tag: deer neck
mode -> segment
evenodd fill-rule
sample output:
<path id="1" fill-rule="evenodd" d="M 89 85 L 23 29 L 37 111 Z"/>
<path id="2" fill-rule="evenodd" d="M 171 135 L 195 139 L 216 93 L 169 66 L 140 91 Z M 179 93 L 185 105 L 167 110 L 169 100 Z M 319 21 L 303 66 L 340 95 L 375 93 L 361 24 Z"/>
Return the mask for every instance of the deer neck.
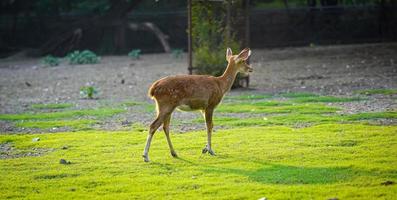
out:
<path id="1" fill-rule="evenodd" d="M 227 67 L 224 73 L 219 77 L 218 77 L 220 81 L 220 85 L 222 90 L 223 95 L 224 94 L 229 91 L 233 84 L 235 79 L 238 72 L 236 68 L 235 70 L 234 63 L 228 63 Z"/>

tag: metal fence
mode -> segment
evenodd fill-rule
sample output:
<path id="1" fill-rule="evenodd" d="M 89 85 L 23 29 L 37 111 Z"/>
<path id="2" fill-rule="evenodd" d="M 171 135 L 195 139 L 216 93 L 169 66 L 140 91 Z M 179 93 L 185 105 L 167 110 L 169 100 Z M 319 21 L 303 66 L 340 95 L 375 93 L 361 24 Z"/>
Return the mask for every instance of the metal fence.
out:
<path id="1" fill-rule="evenodd" d="M 397 41 L 397 9 L 392 7 L 384 8 L 373 6 L 323 7 L 314 9 L 306 8 L 274 9 L 251 9 L 249 17 L 250 41 L 250 47 L 257 48 L 298 45 L 352 43 L 383 41 Z M 69 15 L 57 19 L 49 17 L 43 18 L 28 16 L 18 16 L 17 20 L 9 16 L 0 16 L 0 46 L 2 50 L 6 47 L 26 47 L 37 48 L 62 26 L 67 26 L 72 22 L 87 16 Z M 169 36 L 169 42 L 172 48 L 187 49 L 187 14 L 185 9 L 167 12 L 141 13 L 131 13 L 128 17 L 128 21 L 135 22 L 151 22 L 157 25 L 163 32 Z M 145 52 L 161 52 L 162 48 L 156 37 L 148 32 L 126 30 L 126 48 L 131 49 L 141 49 Z M 244 25 L 235 27 L 238 33 L 243 33 Z M 237 38 L 243 38 L 243 34 L 237 34 Z"/>

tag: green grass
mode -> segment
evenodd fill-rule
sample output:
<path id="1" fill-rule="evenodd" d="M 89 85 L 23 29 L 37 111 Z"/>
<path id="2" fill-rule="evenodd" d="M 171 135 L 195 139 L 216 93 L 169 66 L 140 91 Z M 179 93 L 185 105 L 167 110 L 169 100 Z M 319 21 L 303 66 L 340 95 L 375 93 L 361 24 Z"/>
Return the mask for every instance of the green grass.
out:
<path id="1" fill-rule="evenodd" d="M 10 114 L 0 114 L 0 120 L 47 120 L 62 119 L 66 118 L 83 117 L 87 116 L 100 117 L 98 118 L 104 117 L 108 117 L 125 111 L 124 109 L 116 108 L 100 108 L 96 109 L 92 109 L 74 110 L 69 110 L 54 112 L 48 112 L 32 113 Z"/>
<path id="2" fill-rule="evenodd" d="M 370 113 L 359 113 L 351 115 L 349 115 L 345 116 L 346 120 L 365 120 L 382 119 L 397 119 L 397 112 L 374 112 Z"/>
<path id="3" fill-rule="evenodd" d="M 180 159 L 170 157 L 164 133 L 156 133 L 150 153 L 151 163 L 144 163 L 141 156 L 147 134 L 136 131 L 83 131 L 52 134 L 8 135 L 0 135 L 0 143 L 9 143 L 17 150 L 25 152 L 47 149 L 53 149 L 40 157 L 28 157 L 0 160 L 0 199 L 76 199 L 255 199 L 265 197 L 272 199 L 327 199 L 335 197 L 339 199 L 395 199 L 397 192 L 397 185 L 385 186 L 381 184 L 386 181 L 397 182 L 397 126 L 373 126 L 357 124 L 323 124 L 307 128 L 295 129 L 282 126 L 260 127 L 251 127 L 217 131 L 213 136 L 213 147 L 218 156 L 201 155 L 201 148 L 205 146 L 206 138 L 204 131 L 181 134 L 172 134 L 172 139 Z M 70 165 L 58 164 L 61 158 L 71 161 Z M 34 137 L 41 137 L 39 142 L 31 142 Z M 67 149 L 61 148 L 68 145 Z"/>
<path id="4" fill-rule="evenodd" d="M 340 110 L 339 108 L 316 103 L 308 104 L 294 104 L 290 102 L 285 102 L 270 101 L 266 102 L 257 102 L 249 103 L 245 102 L 239 103 L 226 103 L 222 104 L 217 108 L 216 112 L 235 113 L 245 113 L 243 112 L 250 113 L 300 113 L 304 114 L 313 113 L 332 113 Z"/>
<path id="5" fill-rule="evenodd" d="M 18 127 L 30 128 L 47 129 L 53 128 L 68 127 L 76 130 L 77 129 L 81 130 L 82 129 L 89 129 L 91 125 L 92 125 L 98 122 L 94 120 L 80 119 L 82 120 L 62 120 L 42 121 L 20 121 L 14 124 Z"/>
<path id="6" fill-rule="evenodd" d="M 318 97 L 319 95 L 313 93 L 303 92 L 289 92 L 287 93 L 283 93 L 279 94 L 279 96 L 287 98 L 296 98 L 311 97 Z"/>
<path id="7" fill-rule="evenodd" d="M 63 109 L 73 107 L 73 104 L 67 103 L 54 103 L 50 104 L 33 104 L 30 106 L 34 109 Z"/>
<path id="8" fill-rule="evenodd" d="M 309 97 L 297 97 L 293 99 L 292 100 L 292 101 L 300 103 L 317 102 L 331 103 L 336 102 L 348 102 L 364 100 L 363 98 L 357 97 L 341 97 L 327 96 L 323 96 L 313 97 L 307 96 Z"/>
<path id="9" fill-rule="evenodd" d="M 270 94 L 244 94 L 240 95 L 229 95 L 224 97 L 225 99 L 230 100 L 256 100 L 267 99 L 272 98 L 272 95 Z"/>
<path id="10" fill-rule="evenodd" d="M 379 94 L 386 95 L 390 95 L 397 94 L 397 89 L 369 89 L 365 90 L 359 90 L 354 92 L 358 94 L 369 95 Z"/>
<path id="11" fill-rule="evenodd" d="M 349 115 L 311 114 L 302 114 L 298 113 L 274 115 L 262 117 L 241 118 L 233 117 L 214 117 L 214 124 L 218 126 L 238 127 L 245 126 L 263 126 L 278 125 L 291 126 L 308 125 L 328 123 L 356 123 L 360 121 L 367 121 L 379 119 L 397 119 L 397 112 L 376 112 L 372 113 L 361 113 Z M 201 118 L 196 118 L 191 122 L 198 123 L 204 123 L 204 120 Z"/>
<path id="12" fill-rule="evenodd" d="M 133 101 L 126 101 L 128 102 L 123 102 L 122 105 L 126 107 L 131 107 L 138 106 L 144 104 L 143 102 Z"/>

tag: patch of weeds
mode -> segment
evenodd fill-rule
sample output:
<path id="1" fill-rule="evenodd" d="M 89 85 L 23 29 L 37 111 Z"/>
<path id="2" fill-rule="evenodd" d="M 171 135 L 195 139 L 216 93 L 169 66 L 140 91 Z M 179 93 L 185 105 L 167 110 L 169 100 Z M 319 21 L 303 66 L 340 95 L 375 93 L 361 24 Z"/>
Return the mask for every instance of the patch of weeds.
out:
<path id="1" fill-rule="evenodd" d="M 76 130 L 76 129 L 81 130 L 85 130 L 89 129 L 91 125 L 97 123 L 97 121 L 93 120 L 83 119 L 79 119 L 81 120 L 64 120 L 44 121 L 20 121 L 15 124 L 17 127 L 32 128 L 47 129 L 64 127 L 68 127 L 73 129 Z"/>
<path id="2" fill-rule="evenodd" d="M 244 94 L 240 95 L 237 95 L 225 96 L 225 99 L 236 100 L 256 100 L 267 99 L 272 97 L 272 95 L 268 94 Z"/>
<path id="3" fill-rule="evenodd" d="M 292 99 L 292 101 L 300 103 L 319 102 L 329 103 L 340 102 L 348 102 L 364 100 L 363 98 L 357 97 L 343 97 L 325 96 L 311 96 L 307 97 L 296 97 Z"/>
<path id="4" fill-rule="evenodd" d="M 98 94 L 98 90 L 93 86 L 84 86 L 80 88 L 80 95 L 84 98 L 90 99 L 94 99 L 94 95 Z"/>
<path id="5" fill-rule="evenodd" d="M 51 55 L 49 55 L 45 56 L 42 60 L 42 63 L 46 66 L 52 66 L 50 67 L 57 66 L 60 64 L 60 59 Z"/>
<path id="6" fill-rule="evenodd" d="M 67 57 L 69 59 L 69 63 L 73 65 L 76 64 L 94 64 L 99 63 L 100 59 L 100 57 L 98 56 L 93 52 L 89 50 L 85 50 L 81 52 L 77 50 L 68 54 Z"/>
<path id="7" fill-rule="evenodd" d="M 303 92 L 289 92 L 287 93 L 282 93 L 277 96 L 279 96 L 287 98 L 295 98 L 310 97 L 318 97 L 319 95 L 313 93 Z"/>
<path id="8" fill-rule="evenodd" d="M 141 51 L 140 49 L 135 49 L 131 50 L 128 54 L 128 57 L 135 59 L 140 59 Z"/>
<path id="9" fill-rule="evenodd" d="M 364 95 L 376 95 L 374 94 L 390 95 L 397 94 L 397 89 L 369 89 L 365 90 L 359 90 L 354 92 L 354 93 Z"/>
<path id="10" fill-rule="evenodd" d="M 31 108 L 36 109 L 62 109 L 69 108 L 73 106 L 73 104 L 67 103 L 53 103 L 49 104 L 33 104 L 32 103 Z"/>
<path id="11" fill-rule="evenodd" d="M 244 103 L 238 103 L 222 104 L 217 110 L 218 112 L 241 113 L 247 112 L 248 113 L 299 113 L 306 114 L 313 113 L 311 114 L 318 113 L 316 114 L 323 113 L 333 113 L 341 109 L 335 107 L 327 106 L 323 104 L 293 104 L 289 102 L 259 102 L 250 104 Z"/>
<path id="12" fill-rule="evenodd" d="M 94 109 L 74 110 L 70 110 L 54 112 L 42 113 L 32 113 L 10 114 L 0 114 L 0 120 L 12 120 L 10 121 L 17 120 L 43 120 L 60 119 L 64 118 L 83 117 L 87 116 L 100 117 L 98 118 L 112 116 L 119 113 L 127 111 L 125 109 L 115 108 L 100 108 L 98 109 Z"/>

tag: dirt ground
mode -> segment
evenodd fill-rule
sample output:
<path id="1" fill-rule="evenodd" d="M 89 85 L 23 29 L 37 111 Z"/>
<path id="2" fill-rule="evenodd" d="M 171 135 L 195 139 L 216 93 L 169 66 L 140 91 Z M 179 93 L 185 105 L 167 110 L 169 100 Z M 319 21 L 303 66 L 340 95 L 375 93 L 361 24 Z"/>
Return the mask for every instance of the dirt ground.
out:
<path id="1" fill-rule="evenodd" d="M 164 76 L 187 73 L 187 67 L 186 54 L 181 58 L 175 59 L 169 54 L 143 54 L 139 60 L 133 60 L 126 56 L 103 56 L 99 64 L 87 65 L 69 65 L 66 60 L 56 67 L 47 67 L 42 64 L 40 58 L 29 58 L 16 56 L 0 60 L 0 113 L 19 113 L 25 111 L 32 103 L 53 103 L 62 102 L 73 103 L 79 108 L 97 107 L 101 105 L 133 100 L 151 102 L 147 95 L 147 91 L 152 82 Z M 249 89 L 240 89 L 231 91 L 232 95 L 244 92 L 276 93 L 292 91 L 302 91 L 313 92 L 326 95 L 349 96 L 355 91 L 360 89 L 383 88 L 397 88 L 397 43 L 382 43 L 378 44 L 368 44 L 352 45 L 265 49 L 253 49 L 251 60 L 254 71 L 251 75 Z M 396 102 L 394 98 L 386 98 L 374 96 L 367 101 L 343 104 L 348 112 L 355 112 L 355 110 L 382 111 L 396 108 Z M 88 84 L 94 85 L 99 91 L 99 100 L 83 100 L 79 93 L 80 87 Z M 140 121 L 147 125 L 153 117 L 153 113 L 144 114 L 126 113 L 125 119 L 131 121 Z M 197 114 L 182 114 L 178 113 L 173 116 L 179 118 L 190 117 Z M 0 132 L 7 130 L 7 123 L 2 122 Z"/>

